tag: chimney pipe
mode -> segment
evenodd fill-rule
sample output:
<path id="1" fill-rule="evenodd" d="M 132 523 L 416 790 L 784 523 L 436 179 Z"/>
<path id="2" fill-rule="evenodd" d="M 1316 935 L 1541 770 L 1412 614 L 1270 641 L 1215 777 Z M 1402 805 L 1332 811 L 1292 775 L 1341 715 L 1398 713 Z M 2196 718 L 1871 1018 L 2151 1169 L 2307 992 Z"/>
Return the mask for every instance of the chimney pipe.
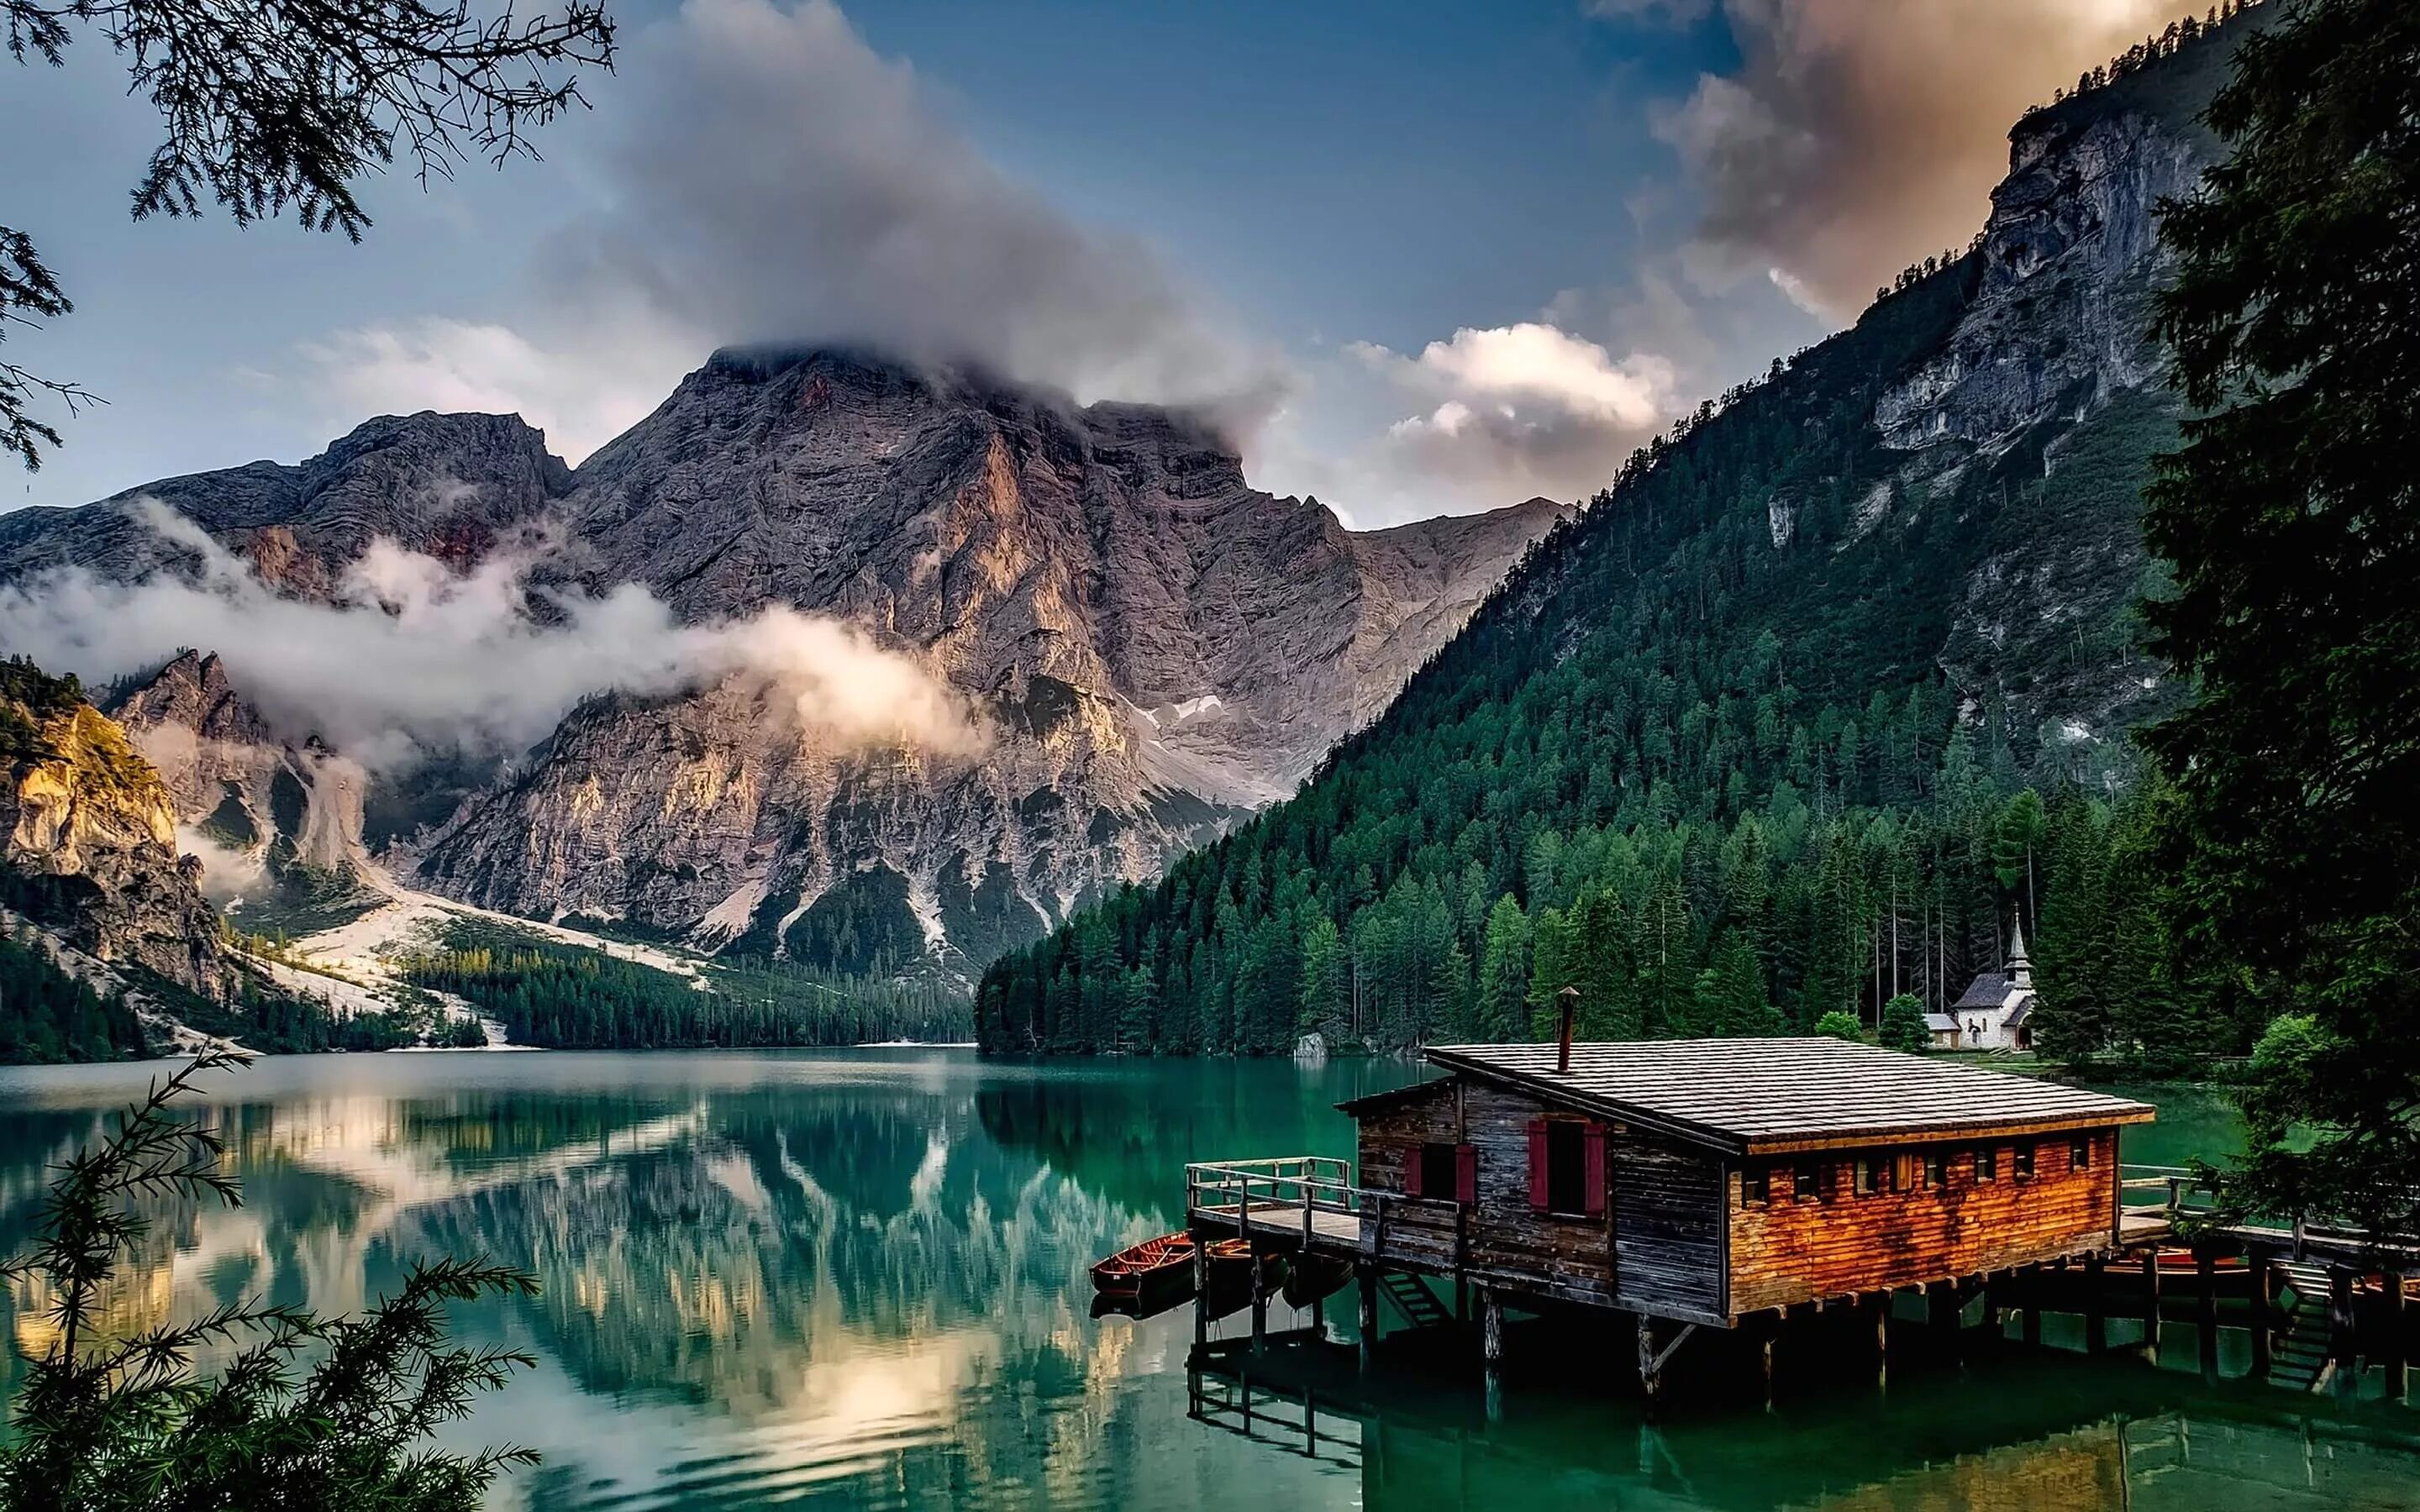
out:
<path id="1" fill-rule="evenodd" d="M 1557 996 L 1559 1011 L 1558 1074 L 1569 1074 L 1575 1010 L 1580 995 L 1576 987 L 1567 986 L 1558 993 Z"/>

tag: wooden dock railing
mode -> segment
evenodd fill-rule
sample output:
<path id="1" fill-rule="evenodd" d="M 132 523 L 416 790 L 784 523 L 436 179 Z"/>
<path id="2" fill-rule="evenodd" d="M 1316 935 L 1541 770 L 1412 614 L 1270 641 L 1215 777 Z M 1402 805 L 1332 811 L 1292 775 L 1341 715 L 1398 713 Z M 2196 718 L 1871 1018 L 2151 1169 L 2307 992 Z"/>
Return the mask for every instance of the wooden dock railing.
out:
<path id="1" fill-rule="evenodd" d="M 1313 1240 L 1318 1213 L 1331 1213 L 1357 1219 L 1366 1206 L 1379 1196 L 1353 1184 L 1351 1164 L 1341 1157 L 1303 1156 L 1186 1165 L 1187 1213 L 1231 1211 L 1239 1232 L 1249 1230 L 1256 1208 L 1271 1217 L 1282 1212 L 1289 1221 L 1298 1215 L 1306 1246 Z"/>

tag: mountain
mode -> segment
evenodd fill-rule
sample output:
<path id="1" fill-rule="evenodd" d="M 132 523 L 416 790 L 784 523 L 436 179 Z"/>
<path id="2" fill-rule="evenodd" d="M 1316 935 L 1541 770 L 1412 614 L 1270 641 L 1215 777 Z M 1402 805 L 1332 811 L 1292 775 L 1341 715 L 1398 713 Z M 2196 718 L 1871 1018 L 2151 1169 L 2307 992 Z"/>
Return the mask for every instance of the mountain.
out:
<path id="1" fill-rule="evenodd" d="M 217 920 L 198 889 L 199 862 L 178 856 L 172 796 L 120 727 L 85 702 L 74 681 L 50 678 L 27 662 L 0 661 L 0 903 L 97 963 L 130 964 L 193 993 L 215 995 L 225 986 Z"/>
<path id="2" fill-rule="evenodd" d="M 2138 649 L 2131 605 L 2161 579 L 2140 545 L 2138 491 L 2180 415 L 2147 332 L 2152 297 L 2169 272 L 2155 208 L 2192 190 L 2218 147 L 2198 120 L 2240 37 L 2267 20 L 2253 9 L 2209 32 L 2195 23 L 2134 49 L 2092 87 L 2018 122 L 1987 224 L 1969 251 L 1911 270 L 1851 328 L 1731 392 L 1635 456 L 1608 489 L 1551 532 L 1378 721 L 1344 742 L 1295 798 L 987 973 L 977 1000 L 981 1036 L 993 1048 L 1285 1051 L 1303 1030 L 1382 1043 L 1528 1037 L 1560 987 L 1577 985 L 1590 1035 L 1801 1032 L 1835 1011 L 1878 1022 L 1884 998 L 1905 992 L 1937 1011 L 1999 953 L 2012 918 L 2036 940 L 2047 1003 L 2041 1039 L 2084 1053 L 2135 1041 L 2182 1055 L 2240 1034 L 2166 981 L 2142 937 L 2141 795 L 2126 734 L 2176 696 Z"/>
<path id="3" fill-rule="evenodd" d="M 271 584 L 308 596 L 324 596 L 331 581 L 376 538 L 393 539 L 453 563 L 469 563 L 485 554 L 503 531 L 539 513 L 569 487 L 569 470 L 544 450 L 543 437 L 513 416 L 427 413 L 369 420 L 320 455 L 296 466 L 260 460 L 242 467 L 149 483 L 81 508 L 35 507 L 0 514 L 0 582 L 20 580 L 53 567 L 80 566 L 113 580 L 134 580 L 161 569 L 191 566 L 192 548 L 154 532 L 133 502 L 151 497 L 241 555 Z"/>
<path id="4" fill-rule="evenodd" d="M 508 543 L 530 554 L 537 585 L 599 594 L 641 584 L 690 625 L 731 621 L 773 604 L 835 617 L 911 660 L 967 701 L 989 744 L 979 756 L 845 746 L 792 717 L 764 679 L 736 678 L 680 696 L 590 698 L 535 748 L 484 770 L 455 762 L 403 780 L 367 779 L 304 728 L 273 728 L 242 702 L 243 670 L 181 657 L 124 704 L 178 787 L 181 817 L 262 854 L 281 841 L 315 867 L 365 841 L 423 886 L 485 906 L 770 953 L 835 970 L 891 971 L 929 957 L 963 973 L 1287 794 L 1340 737 L 1375 715 L 1562 510 L 1544 499 L 1480 516 L 1352 533 L 1317 500 L 1273 497 L 1247 486 L 1237 452 L 1202 420 L 1149 406 L 1074 403 L 970 369 L 920 368 L 860 351 L 766 349 L 719 352 L 648 418 L 569 472 L 513 417 L 422 415 L 374 421 L 299 467 L 265 463 L 156 484 L 84 509 L 0 517 L 0 583 L 72 564 L 116 579 L 197 568 L 193 545 L 163 537 L 133 501 L 156 498 L 244 558 L 282 594 L 325 599 L 353 557 L 380 537 L 467 566 Z"/>

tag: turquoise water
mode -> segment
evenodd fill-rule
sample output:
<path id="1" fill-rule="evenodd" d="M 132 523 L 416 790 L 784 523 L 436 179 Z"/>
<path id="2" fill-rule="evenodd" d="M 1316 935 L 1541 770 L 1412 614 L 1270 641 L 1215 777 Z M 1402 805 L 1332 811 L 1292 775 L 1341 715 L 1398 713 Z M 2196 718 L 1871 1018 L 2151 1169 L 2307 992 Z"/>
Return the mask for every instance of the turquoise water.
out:
<path id="1" fill-rule="evenodd" d="M 1519 1506 L 1535 1501 L 1631 1506 L 2383 1506 L 2420 1505 L 2420 1414 L 2199 1381 L 2188 1330 L 2167 1366 L 2061 1353 L 1899 1367 L 1885 1385 L 1833 1365 L 1821 1340 L 1785 1360 L 1776 1408 L 1717 1395 L 1647 1424 L 1624 1393 L 1627 1338 L 1537 1321 L 1515 1326 L 1509 1381 L 1492 1405 L 1471 1369 L 1406 1347 L 1361 1378 L 1350 1350 L 1282 1347 L 1238 1371 L 1188 1375 L 1189 1309 L 1141 1321 L 1092 1318 L 1086 1267 L 1102 1253 L 1175 1225 L 1184 1160 L 1350 1150 L 1351 1128 L 1331 1104 L 1419 1074 L 1402 1062 L 995 1064 L 962 1052 L 869 1051 L 833 1054 L 441 1055 L 271 1058 L 212 1082 L 206 1113 L 225 1125 L 245 1208 L 181 1211 L 158 1227 L 112 1315 L 124 1327 L 245 1294 L 356 1309 L 418 1254 L 482 1252 L 537 1272 L 544 1296 L 465 1315 L 463 1334 L 528 1350 L 540 1360 L 463 1429 L 464 1443 L 512 1439 L 546 1456 L 498 1495 L 503 1508 L 755 1508 L 812 1500 L 841 1506 L 1330 1507 Z M 157 1067 L 0 1070 L 0 1230 L 21 1242 L 42 1175 Z M 2233 1122 L 2215 1098 L 2162 1091 L 2163 1123 L 2129 1134 L 2128 1159 L 2164 1164 L 2227 1152 Z M 39 1323 L 8 1300 L 18 1342 L 39 1343 Z"/>

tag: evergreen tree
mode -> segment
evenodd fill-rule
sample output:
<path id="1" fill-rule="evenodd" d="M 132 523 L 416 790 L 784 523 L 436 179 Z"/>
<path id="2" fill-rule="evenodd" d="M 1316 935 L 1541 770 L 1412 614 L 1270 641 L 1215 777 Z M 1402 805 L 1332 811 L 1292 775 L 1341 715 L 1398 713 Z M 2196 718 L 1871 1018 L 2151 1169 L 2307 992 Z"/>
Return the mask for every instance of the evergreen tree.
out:
<path id="1" fill-rule="evenodd" d="M 1500 897 L 1488 916 L 1477 990 L 1477 1029 L 1480 1038 L 1488 1042 L 1505 1042 L 1528 1038 L 1530 1026 L 1528 1010 L 1530 932 L 1526 915 L 1509 891 Z"/>
<path id="2" fill-rule="evenodd" d="M 137 1337 L 104 1337 L 122 1265 L 138 1254 L 149 1228 L 145 1210 L 159 1201 L 240 1200 L 236 1183 L 220 1170 L 221 1142 L 206 1126 L 168 1115 L 167 1106 L 205 1072 L 248 1062 L 239 1055 L 201 1055 L 123 1115 L 111 1137 L 61 1165 L 41 1209 L 32 1251 L 9 1268 L 50 1298 L 51 1340 L 27 1356 L 13 1405 L 10 1443 L 0 1448 L 0 1512 L 128 1512 L 163 1507 L 275 1507 L 321 1512 L 377 1507 L 400 1512 L 474 1512 L 500 1473 L 537 1458 L 515 1447 L 465 1452 L 435 1446 L 431 1437 L 532 1357 L 515 1350 L 446 1345 L 445 1304 L 536 1291 L 533 1276 L 482 1262 L 448 1259 L 411 1264 L 398 1290 L 361 1319 L 322 1319 L 294 1305 L 234 1303 Z M 197 1377 L 191 1362 L 203 1350 L 227 1357 L 215 1379 Z"/>
<path id="3" fill-rule="evenodd" d="M 1931 1033 L 1926 1024 L 1922 1001 L 1913 995 L 1902 994 L 1889 999 L 1885 1005 L 1877 1041 L 1885 1048 L 1920 1053 L 1931 1045 Z"/>
<path id="4" fill-rule="evenodd" d="M 1321 913 L 1304 933 L 1302 946 L 1300 1030 L 1325 1034 L 1332 1042 L 1344 1039 L 1351 1030 L 1351 989 L 1349 966 L 1342 936 L 1332 920 Z"/>
<path id="5" fill-rule="evenodd" d="M 2166 884 L 2157 896 L 2190 960 L 2231 966 L 2261 1014 L 2310 1020 L 2302 1053 L 2260 1071 L 2247 1103 L 2254 1146 L 2229 1193 L 2232 1204 L 2280 1213 L 2314 1211 L 2379 1229 L 2420 1227 L 2420 641 L 2412 585 L 2420 580 L 2420 9 L 2405 0 L 2309 0 L 2241 48 L 2236 75 L 2208 117 L 2233 150 L 2164 226 L 2180 265 L 2158 317 L 2196 414 L 2148 495 L 2147 540 L 2173 566 L 2174 591 L 2146 606 L 2155 648 L 2195 690 L 2194 703 L 2149 733 L 2176 795 L 2159 833 Z"/>

